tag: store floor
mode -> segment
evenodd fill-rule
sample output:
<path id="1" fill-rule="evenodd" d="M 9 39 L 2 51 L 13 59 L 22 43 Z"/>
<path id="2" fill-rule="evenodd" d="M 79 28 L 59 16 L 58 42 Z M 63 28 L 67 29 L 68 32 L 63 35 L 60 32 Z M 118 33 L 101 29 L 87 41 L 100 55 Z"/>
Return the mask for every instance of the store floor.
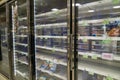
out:
<path id="1" fill-rule="evenodd" d="M 2 56 L 2 60 L 0 62 L 0 72 L 7 76 L 9 76 L 9 64 L 8 60 L 9 62 L 8 57 L 8 52 L 7 48 L 2 48 L 2 53 L 3 51 Z M 1 78 L 0 80 L 2 80 Z"/>
<path id="2" fill-rule="evenodd" d="M 0 80 L 9 80 L 6 78 L 1 74 L 0 75 Z"/>

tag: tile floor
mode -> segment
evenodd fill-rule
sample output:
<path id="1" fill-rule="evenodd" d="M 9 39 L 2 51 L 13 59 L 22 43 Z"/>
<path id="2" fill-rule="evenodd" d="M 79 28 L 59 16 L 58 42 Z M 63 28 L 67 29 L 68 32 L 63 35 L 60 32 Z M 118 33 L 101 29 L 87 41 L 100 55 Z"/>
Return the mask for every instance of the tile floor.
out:
<path id="1" fill-rule="evenodd" d="M 1 74 L 0 75 L 0 80 L 9 80 L 6 78 Z"/>

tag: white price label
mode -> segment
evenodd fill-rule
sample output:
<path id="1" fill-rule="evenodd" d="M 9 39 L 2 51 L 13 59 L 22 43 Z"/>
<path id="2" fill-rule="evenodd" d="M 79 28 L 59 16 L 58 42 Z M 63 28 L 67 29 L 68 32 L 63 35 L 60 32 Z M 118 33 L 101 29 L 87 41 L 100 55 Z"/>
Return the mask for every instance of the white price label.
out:
<path id="1" fill-rule="evenodd" d="M 54 63 L 57 63 L 57 59 L 54 59 Z"/>
<path id="2" fill-rule="evenodd" d="M 111 60 L 113 60 L 113 54 L 109 53 L 102 53 L 102 59 Z"/>

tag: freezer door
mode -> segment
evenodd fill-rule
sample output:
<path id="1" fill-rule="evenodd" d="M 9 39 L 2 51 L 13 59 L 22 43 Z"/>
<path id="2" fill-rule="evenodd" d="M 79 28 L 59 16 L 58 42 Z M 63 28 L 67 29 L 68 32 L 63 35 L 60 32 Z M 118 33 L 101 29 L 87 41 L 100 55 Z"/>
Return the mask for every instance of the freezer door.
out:
<path id="1" fill-rule="evenodd" d="M 67 80 L 67 68 L 68 70 L 67 63 L 67 46 L 68 41 L 67 37 L 68 35 L 67 18 L 67 0 L 35 0 L 35 37 L 36 59 L 36 74 L 37 80 Z"/>
<path id="2" fill-rule="evenodd" d="M 74 76 L 78 78 L 74 80 L 120 80 L 120 0 L 73 0 L 75 5 L 74 7 L 76 16 L 75 19 L 77 19 L 75 23 L 77 23 L 77 27 L 75 26 L 77 29 L 75 33 L 76 35 L 77 33 L 76 42 L 77 47 L 76 50 L 78 55 L 76 55 L 78 59 L 77 69 L 76 71 L 77 75 Z"/>
<path id="3" fill-rule="evenodd" d="M 7 37 L 8 33 L 8 29 L 6 23 L 6 7 L 4 6 L 0 8 L 0 72 L 7 76 L 8 78 L 10 73 L 8 72 L 10 71 L 9 64 L 9 59 L 8 55 L 9 57 L 8 50 L 8 35 Z"/>
<path id="4" fill-rule="evenodd" d="M 29 56 L 28 52 L 29 54 L 28 49 L 28 31 L 27 16 L 27 4 L 26 0 L 18 0 L 16 1 L 11 5 L 12 11 L 11 10 L 12 14 L 12 27 L 13 43 L 13 48 L 14 64 L 14 72 L 15 80 L 30 80 L 29 77 L 30 77 L 29 72 L 29 62 L 28 60 Z"/>

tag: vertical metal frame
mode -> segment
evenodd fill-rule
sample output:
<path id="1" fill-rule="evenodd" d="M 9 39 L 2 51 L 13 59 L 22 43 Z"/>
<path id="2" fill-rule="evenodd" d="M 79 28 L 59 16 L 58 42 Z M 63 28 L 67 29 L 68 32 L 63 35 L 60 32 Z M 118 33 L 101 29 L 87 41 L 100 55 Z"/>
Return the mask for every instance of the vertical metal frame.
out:
<path id="1" fill-rule="evenodd" d="M 28 37 L 29 35 L 28 40 L 28 44 L 29 58 L 29 71 L 30 75 L 29 73 L 30 77 L 30 80 L 36 80 L 36 71 L 35 58 L 35 34 L 34 30 L 35 32 L 34 23 L 34 0 L 27 0 L 27 11 L 28 25 L 28 35 L 29 33 Z"/>
<path id="2" fill-rule="evenodd" d="M 12 16 L 11 12 L 12 14 L 11 10 L 11 6 L 10 8 L 11 3 L 6 3 L 6 21 L 8 29 L 7 33 L 8 31 L 8 53 L 9 61 L 10 73 L 9 71 L 10 75 L 9 78 L 10 76 L 10 80 L 14 80 L 14 64 L 13 51 L 13 41 L 12 28 L 12 18 L 11 14 Z"/>
<path id="3" fill-rule="evenodd" d="M 67 5 L 68 13 L 67 14 L 68 16 L 67 21 L 68 19 L 67 24 L 68 30 L 68 34 L 67 39 L 68 37 L 68 43 L 67 54 L 68 60 L 67 64 L 68 68 L 67 66 L 68 71 L 67 73 L 68 77 L 67 75 L 68 79 L 68 80 L 72 80 L 72 76 L 73 78 L 72 73 L 72 64 L 71 66 L 72 60 L 72 56 L 73 52 L 72 47 L 73 43 L 72 45 L 73 41 L 72 36 L 72 0 L 67 0 Z"/>
<path id="4" fill-rule="evenodd" d="M 77 50 L 78 46 L 77 42 L 78 44 L 78 19 L 77 21 L 78 13 L 78 7 L 74 4 L 76 4 L 76 0 L 72 0 L 72 32 L 73 36 L 72 37 L 73 43 L 72 50 L 73 48 L 72 60 L 72 64 L 71 62 L 72 68 L 72 76 L 73 76 L 72 80 L 78 80 L 78 51 Z"/>
<path id="5" fill-rule="evenodd" d="M 2 59 L 2 55 L 1 46 L 0 49 L 0 62 Z M 0 47 L 1 45 L 1 29 L 0 31 Z"/>

